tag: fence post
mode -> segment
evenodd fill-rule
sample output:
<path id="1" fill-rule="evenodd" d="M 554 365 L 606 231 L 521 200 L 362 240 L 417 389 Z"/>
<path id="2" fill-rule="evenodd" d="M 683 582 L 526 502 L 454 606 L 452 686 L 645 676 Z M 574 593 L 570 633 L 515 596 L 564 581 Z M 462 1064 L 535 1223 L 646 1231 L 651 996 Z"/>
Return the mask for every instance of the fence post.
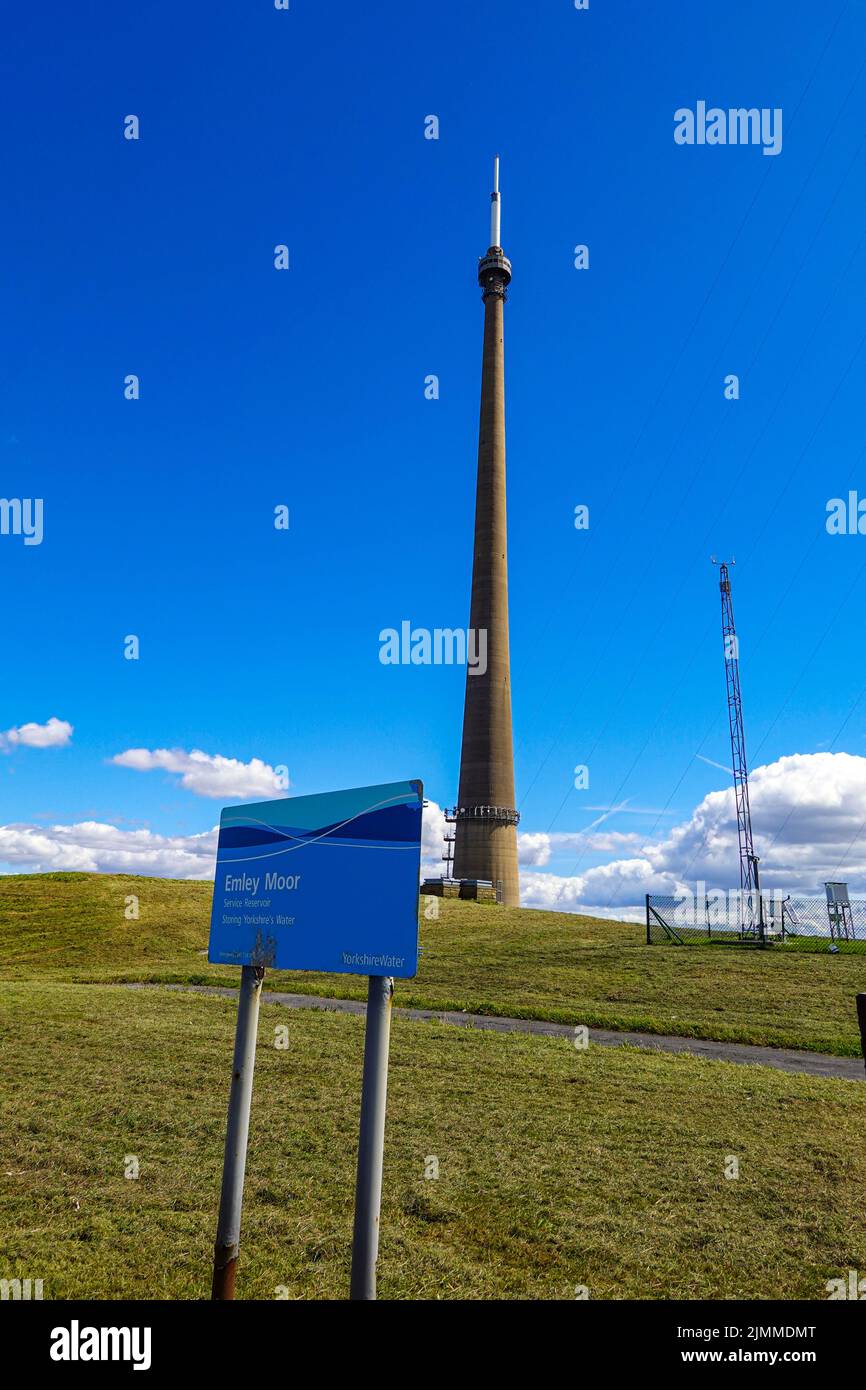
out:
<path id="1" fill-rule="evenodd" d="M 866 1063 L 866 994 L 860 993 L 856 998 L 858 1019 L 861 1037 L 861 1045 L 864 1057 L 864 1063 Z"/>
<path id="2" fill-rule="evenodd" d="M 650 925 L 650 896 L 647 892 L 645 896 L 646 912 L 646 944 L 652 944 Z"/>

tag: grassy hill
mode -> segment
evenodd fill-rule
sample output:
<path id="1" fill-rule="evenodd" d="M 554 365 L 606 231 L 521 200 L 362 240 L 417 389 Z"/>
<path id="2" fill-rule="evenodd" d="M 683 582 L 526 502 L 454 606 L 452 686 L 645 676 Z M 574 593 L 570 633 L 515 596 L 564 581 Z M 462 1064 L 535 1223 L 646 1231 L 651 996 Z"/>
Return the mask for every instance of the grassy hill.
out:
<path id="1" fill-rule="evenodd" d="M 396 1018 L 393 1031 L 379 1273 L 380 1297 L 572 1299 L 579 1285 L 596 1298 L 824 1298 L 827 1281 L 866 1267 L 862 1085 L 626 1048 L 576 1050 L 568 1040 L 497 1034 Z M 62 874 L 0 878 L 0 1278 L 43 1278 L 46 1298 L 207 1297 L 216 1215 L 236 1005 L 222 997 L 117 988 L 117 981 L 237 983 L 238 972 L 205 961 L 211 885 L 121 876 Z M 397 983 L 397 1002 L 803 1046 L 844 1053 L 859 1050 L 852 1003 L 866 970 L 864 958 L 648 947 L 635 925 L 456 902 L 420 922 L 424 953 L 418 980 Z M 363 1031 L 360 1017 L 263 1005 L 260 1021 L 238 1296 L 342 1299 L 348 1282 Z M 360 977 L 270 973 L 268 983 L 301 992 L 362 997 L 366 984 Z M 275 1047 L 277 1025 L 288 1027 L 289 1048 Z M 139 919 L 124 916 L 131 895 L 139 900 Z M 725 1177 L 733 1155 L 740 1165 L 737 1179 Z M 125 1176 L 134 1156 L 140 1176 Z"/>
<path id="2" fill-rule="evenodd" d="M 640 925 L 523 909 L 518 910 L 423 898 L 420 935 L 423 953 L 417 979 L 397 982 L 396 1001 L 400 1004 L 790 1047 L 847 1055 L 861 1053 L 854 1001 L 858 991 L 866 990 L 866 956 L 750 951 L 713 947 L 646 946 Z M 134 981 L 237 984 L 237 969 L 210 966 L 206 960 L 211 884 L 118 875 L 51 874 L 0 877 L 0 979 L 82 982 Z M 327 996 L 365 998 L 366 980 L 352 976 L 268 972 L 272 987 Z M 128 896 L 138 898 L 139 920 L 124 917 Z M 438 920 L 424 915 L 438 907 Z"/>
<path id="3" fill-rule="evenodd" d="M 862 1196 L 866 1182 L 861 1085 L 630 1049 L 577 1051 L 567 1040 L 496 1034 L 396 1019 L 393 1029 L 378 1288 L 382 1298 L 569 1299 L 585 1284 L 592 1299 L 652 1298 L 825 1299 L 826 1281 L 866 1267 Z M 208 1297 L 236 1005 L 217 997 L 52 983 L 0 984 L 0 1278 L 44 1278 L 44 1298 Z M 238 1286 L 239 1298 L 347 1297 L 363 1029 L 358 1017 L 262 1006 Z M 277 1024 L 289 1029 L 288 1049 L 273 1047 Z M 739 1160 L 739 1178 L 725 1178 L 731 1154 Z M 131 1156 L 139 1161 L 138 1179 L 124 1177 Z M 438 1159 L 439 1178 L 426 1179 L 430 1157 Z"/>

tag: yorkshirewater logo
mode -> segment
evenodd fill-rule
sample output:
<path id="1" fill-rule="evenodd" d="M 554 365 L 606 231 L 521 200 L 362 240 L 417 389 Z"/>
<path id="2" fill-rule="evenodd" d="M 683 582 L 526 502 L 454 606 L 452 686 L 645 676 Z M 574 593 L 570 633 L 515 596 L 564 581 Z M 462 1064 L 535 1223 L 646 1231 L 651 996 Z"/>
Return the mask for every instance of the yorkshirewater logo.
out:
<path id="1" fill-rule="evenodd" d="M 148 1370 L 151 1365 L 151 1329 L 147 1327 L 101 1327 L 87 1326 L 81 1327 L 78 1320 L 73 1319 L 69 1327 L 55 1327 L 51 1333 L 50 1358 L 55 1361 L 124 1361 L 133 1363 L 133 1370 Z"/>
<path id="2" fill-rule="evenodd" d="M 679 108 L 674 114 L 674 141 L 681 145 L 762 145 L 764 156 L 776 156 L 782 151 L 782 108 L 708 108 L 705 100 L 698 100 L 694 111 L 689 108 Z"/>
<path id="3" fill-rule="evenodd" d="M 375 955 L 359 952 L 350 952 L 343 950 L 341 954 L 342 960 L 345 965 L 354 965 L 366 968 L 372 967 L 383 968 L 401 968 L 404 963 L 404 958 L 389 954 Z"/>

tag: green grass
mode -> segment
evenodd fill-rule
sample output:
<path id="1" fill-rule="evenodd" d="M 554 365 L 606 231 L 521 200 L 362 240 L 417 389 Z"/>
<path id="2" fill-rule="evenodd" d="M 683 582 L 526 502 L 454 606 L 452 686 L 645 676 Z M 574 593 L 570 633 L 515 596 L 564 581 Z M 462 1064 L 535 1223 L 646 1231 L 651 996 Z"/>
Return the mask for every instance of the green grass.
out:
<path id="1" fill-rule="evenodd" d="M 577 1051 L 567 1042 L 396 1020 L 393 1033 L 379 1275 L 381 1298 L 562 1299 L 587 1284 L 592 1298 L 824 1299 L 826 1281 L 866 1267 L 863 1201 L 866 1179 L 861 1085 L 626 1049 Z M 235 1007 L 218 997 L 44 983 L 0 985 L 0 1278 L 43 1278 L 46 1298 L 208 1297 Z M 271 1299 L 280 1285 L 294 1298 L 345 1298 L 348 1279 L 363 1021 L 356 1017 L 265 1006 L 261 1016 L 238 1296 Z M 289 1028 L 289 1050 L 272 1046 L 277 1023 Z M 139 1180 L 123 1178 L 127 1154 L 140 1160 Z M 728 1154 L 739 1158 L 739 1179 L 723 1177 Z M 424 1180 L 425 1160 L 439 1158 L 439 1180 Z"/>
<path id="2" fill-rule="evenodd" d="M 642 926 L 547 912 L 508 909 L 424 898 L 421 904 L 439 906 L 438 921 L 421 916 L 422 959 L 417 979 L 397 983 L 397 1004 L 538 1019 L 804 1049 L 854 1057 L 860 1053 L 854 996 L 866 988 L 866 955 L 703 947 L 645 946 Z M 0 877 L 0 978 L 238 984 L 237 969 L 209 966 L 206 957 L 211 884 L 114 875 L 54 874 Z M 355 976 L 268 972 L 268 986 L 315 994 L 365 998 L 366 980 Z M 126 920 L 123 903 L 130 893 L 139 896 L 140 920 Z M 345 911 L 351 913 L 351 895 L 347 890 Z"/>

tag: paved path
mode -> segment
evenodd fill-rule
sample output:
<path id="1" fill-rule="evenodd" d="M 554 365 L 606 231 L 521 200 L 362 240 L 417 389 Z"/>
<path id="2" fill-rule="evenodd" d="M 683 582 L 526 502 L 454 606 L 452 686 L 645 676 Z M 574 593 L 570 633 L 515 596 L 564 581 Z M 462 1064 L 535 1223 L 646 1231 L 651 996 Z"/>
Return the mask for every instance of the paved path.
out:
<path id="1" fill-rule="evenodd" d="M 589 1029 L 591 1044 L 608 1047 L 628 1045 L 672 1053 L 687 1053 L 709 1059 L 741 1064 L 764 1065 L 787 1072 L 858 1081 L 866 1080 L 863 1060 L 816 1053 L 701 1039 L 644 1033 Z M 498 1032 L 518 1032 L 541 1036 L 573 1038 L 574 1026 L 551 1022 L 476 1015 L 460 1012 L 395 1007 L 397 1017 L 418 1021 L 431 1021 Z M 363 1015 L 366 1010 L 365 1002 L 265 990 L 262 1001 L 296 1009 L 309 1008 Z M 237 990 L 213 986 L 131 984 L 125 987 L 136 989 L 159 988 L 231 997 L 237 997 Z"/>

